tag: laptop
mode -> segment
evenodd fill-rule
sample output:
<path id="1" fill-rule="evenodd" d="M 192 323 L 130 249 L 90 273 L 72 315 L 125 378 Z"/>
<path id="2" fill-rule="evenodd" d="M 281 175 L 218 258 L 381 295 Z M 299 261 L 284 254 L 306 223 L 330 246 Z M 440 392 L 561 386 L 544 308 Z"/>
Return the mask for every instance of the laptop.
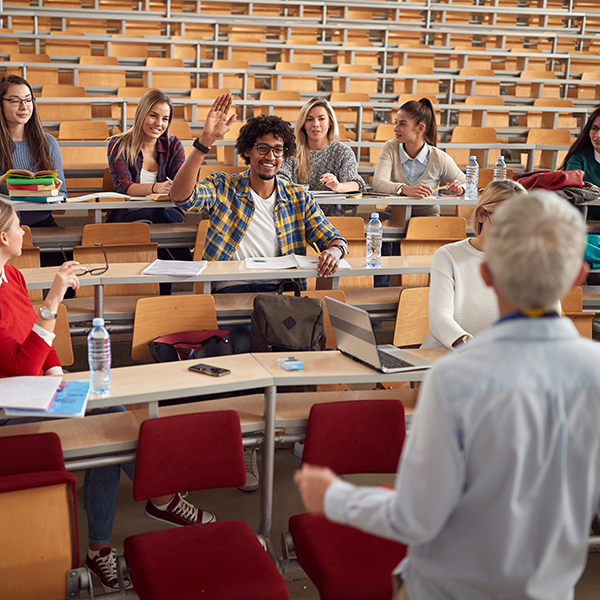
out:
<path id="1" fill-rule="evenodd" d="M 332 326 L 335 333 L 338 349 L 345 355 L 384 373 L 398 373 L 419 370 L 434 366 L 430 361 L 420 358 L 406 351 L 399 349 L 392 345 L 378 346 L 376 342 L 369 314 L 363 310 L 326 296 L 326 302 Z"/>

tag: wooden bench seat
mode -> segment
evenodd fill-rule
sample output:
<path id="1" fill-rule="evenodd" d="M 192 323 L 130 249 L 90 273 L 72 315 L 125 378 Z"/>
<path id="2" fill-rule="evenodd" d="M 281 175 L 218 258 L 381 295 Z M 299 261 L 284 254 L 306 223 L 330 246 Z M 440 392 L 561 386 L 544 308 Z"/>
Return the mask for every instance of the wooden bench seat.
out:
<path id="1" fill-rule="evenodd" d="M 67 469 L 69 461 L 109 455 L 118 452 L 135 452 L 141 421 L 145 418 L 144 405 L 140 404 L 125 412 L 88 416 L 83 419 L 49 419 L 33 423 L 0 427 L 0 437 L 52 431 L 60 436 Z M 407 414 L 412 414 L 416 401 L 416 391 L 409 389 L 395 390 L 362 390 L 335 392 L 277 394 L 276 427 L 280 435 L 298 435 L 304 432 L 310 409 L 315 403 L 370 399 L 397 398 L 404 403 Z M 264 411 L 263 395 L 258 394 L 159 407 L 159 417 L 232 409 L 239 413 L 243 434 L 255 434 L 264 431 L 263 415 Z"/>
<path id="2" fill-rule="evenodd" d="M 151 241 L 158 243 L 159 247 L 186 247 L 193 248 L 196 236 L 197 225 L 194 221 L 183 223 L 164 223 L 150 224 Z M 57 249 L 60 242 L 65 250 L 81 245 L 83 226 L 60 226 L 58 227 L 38 227 L 32 229 L 32 235 L 33 245 L 45 249 Z"/>

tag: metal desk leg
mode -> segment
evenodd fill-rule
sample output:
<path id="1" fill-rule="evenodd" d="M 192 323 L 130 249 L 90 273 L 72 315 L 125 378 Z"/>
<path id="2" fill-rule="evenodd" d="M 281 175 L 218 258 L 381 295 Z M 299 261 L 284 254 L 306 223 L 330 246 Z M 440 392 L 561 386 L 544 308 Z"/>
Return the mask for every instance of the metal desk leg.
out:
<path id="1" fill-rule="evenodd" d="M 95 317 L 103 318 L 103 284 L 99 284 L 94 287 L 94 313 Z"/>
<path id="2" fill-rule="evenodd" d="M 262 464 L 259 533 L 266 544 L 268 544 L 271 529 L 272 519 L 274 472 L 275 434 L 276 398 L 276 386 L 265 387 L 264 424 L 265 422 Z"/>

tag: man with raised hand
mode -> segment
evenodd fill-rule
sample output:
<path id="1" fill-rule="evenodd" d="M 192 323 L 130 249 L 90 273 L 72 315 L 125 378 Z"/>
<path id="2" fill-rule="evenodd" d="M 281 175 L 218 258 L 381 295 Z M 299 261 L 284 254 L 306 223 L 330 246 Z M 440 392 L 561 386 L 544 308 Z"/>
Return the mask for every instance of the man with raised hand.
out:
<path id="1" fill-rule="evenodd" d="M 206 211 L 211 214 L 203 255 L 205 260 L 242 260 L 249 257 L 269 257 L 290 254 L 306 254 L 306 244 L 315 244 L 321 252 L 318 268 L 319 276 L 326 277 L 335 274 L 341 259 L 349 253 L 345 240 L 327 220 L 320 208 L 306 189 L 276 177 L 285 158 L 293 156 L 296 148 L 294 133 L 289 123 L 274 115 L 253 117 L 241 128 L 235 149 L 249 167 L 248 171 L 239 174 L 215 173 L 197 183 L 198 172 L 212 144 L 229 130 L 236 116 L 228 114 L 233 103 L 230 93 L 217 97 L 207 116 L 201 136 L 194 141 L 194 149 L 174 179 L 170 195 L 177 206 L 187 211 Z M 274 291 L 279 283 L 264 284 L 249 282 L 221 282 L 214 291 Z"/>
<path id="2" fill-rule="evenodd" d="M 580 214 L 565 201 L 547 192 L 509 199 L 496 213 L 486 242 L 482 276 L 498 297 L 501 317 L 493 327 L 434 366 L 423 386 L 409 438 L 400 459 L 395 490 L 358 487 L 338 479 L 330 470 L 304 465 L 295 477 L 307 509 L 374 534 L 409 544 L 408 556 L 395 569 L 396 598 L 418 600 L 484 600 L 499 599 L 570 600 L 586 562 L 589 527 L 600 501 L 600 345 L 580 337 L 572 322 L 557 313 L 558 300 L 585 278 L 587 270 L 582 258 L 586 241 L 586 226 Z"/>

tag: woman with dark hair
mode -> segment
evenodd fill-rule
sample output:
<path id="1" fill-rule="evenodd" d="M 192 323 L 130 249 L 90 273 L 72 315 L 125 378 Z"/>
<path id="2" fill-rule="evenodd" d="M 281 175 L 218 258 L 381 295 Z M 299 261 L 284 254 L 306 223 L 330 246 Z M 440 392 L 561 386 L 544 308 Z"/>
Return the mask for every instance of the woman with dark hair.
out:
<path id="1" fill-rule="evenodd" d="M 4 174 L 11 169 L 23 169 L 35 172 L 41 170 L 56 170 L 61 181 L 60 192 L 66 198 L 67 192 L 58 142 L 51 134 L 44 133 L 31 86 L 25 79 L 16 75 L 6 75 L 0 79 L 0 172 L 4 175 L 0 176 L 0 193 L 8 195 Z M 20 213 L 21 222 L 31 227 L 57 226 L 50 211 L 36 211 Z"/>
<path id="2" fill-rule="evenodd" d="M 308 101 L 302 108 L 294 126 L 295 137 L 297 146 L 296 156 L 287 158 L 280 169 L 279 176 L 293 183 L 308 184 L 310 190 L 329 191 L 344 193 L 362 192 L 366 189 L 365 182 L 359 174 L 356 158 L 351 148 L 339 141 L 339 129 L 335 113 L 327 100 L 315 97 Z M 350 206 L 334 205 L 325 205 L 321 207 L 326 216 L 342 216 Z"/>
<path id="3" fill-rule="evenodd" d="M 570 148 L 561 165 L 559 170 L 572 170 L 579 169 L 585 172 L 584 180 L 600 187 L 600 105 L 592 113 L 583 127 L 579 136 Z M 590 206 L 588 209 L 588 219 L 596 220 L 600 218 L 600 207 Z"/>
<path id="4" fill-rule="evenodd" d="M 457 195 L 464 193 L 465 176 L 450 156 L 436 147 L 437 139 L 437 128 L 433 106 L 426 97 L 418 101 L 409 101 L 401 106 L 394 121 L 395 138 L 384 144 L 376 168 L 373 181 L 374 191 L 392 195 L 396 194 L 411 197 L 426 198 L 444 181 L 448 183 L 448 190 Z M 439 205 L 413 207 L 412 215 L 417 216 L 439 216 Z"/>
<path id="5" fill-rule="evenodd" d="M 173 106 L 169 97 L 160 90 L 150 90 L 141 98 L 135 113 L 134 124 L 129 130 L 111 137 L 108 144 L 108 160 L 115 191 L 132 196 L 147 196 L 151 194 L 168 194 L 175 176 L 185 159 L 183 146 L 177 137 L 170 135 L 170 128 L 173 117 Z M 107 221 L 116 221 L 183 222 L 186 218 L 178 208 L 155 208 L 157 209 L 119 210 L 108 211 Z"/>

